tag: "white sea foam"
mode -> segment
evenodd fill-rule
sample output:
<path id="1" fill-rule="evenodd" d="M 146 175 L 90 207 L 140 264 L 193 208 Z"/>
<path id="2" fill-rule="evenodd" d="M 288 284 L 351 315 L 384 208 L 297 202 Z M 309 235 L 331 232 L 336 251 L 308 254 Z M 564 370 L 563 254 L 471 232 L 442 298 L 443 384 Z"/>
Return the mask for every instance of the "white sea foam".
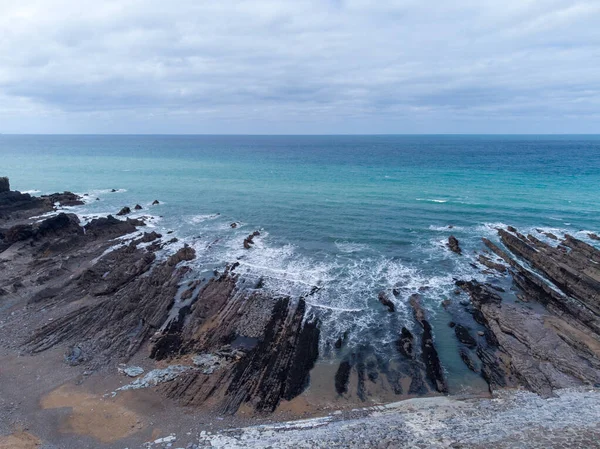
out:
<path id="1" fill-rule="evenodd" d="M 346 242 L 334 242 L 339 251 L 343 253 L 351 253 L 369 250 L 369 246 L 365 244 L 350 242 L 344 241 Z"/>
<path id="2" fill-rule="evenodd" d="M 438 199 L 420 198 L 416 198 L 417 201 L 431 202 L 436 203 L 445 203 L 449 201 L 449 200 L 442 199 Z"/>
<path id="3" fill-rule="evenodd" d="M 465 230 L 465 228 L 460 226 L 447 225 L 443 226 L 430 225 L 428 228 L 429 230 L 441 232 L 459 232 Z"/>
<path id="4" fill-rule="evenodd" d="M 192 224 L 199 224 L 201 223 L 209 220 L 213 220 L 220 217 L 220 216 L 219 212 L 214 214 L 201 214 L 192 216 L 187 218 L 186 221 Z"/>

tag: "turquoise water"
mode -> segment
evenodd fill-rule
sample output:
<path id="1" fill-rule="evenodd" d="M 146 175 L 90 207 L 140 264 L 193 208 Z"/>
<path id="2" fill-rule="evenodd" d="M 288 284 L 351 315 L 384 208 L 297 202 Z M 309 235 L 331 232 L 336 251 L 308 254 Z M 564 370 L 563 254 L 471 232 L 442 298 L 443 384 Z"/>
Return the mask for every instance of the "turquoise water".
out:
<path id="1" fill-rule="evenodd" d="M 448 371 L 458 385 L 470 376 L 453 354 L 455 344 L 445 324 L 449 319 L 438 304 L 453 291 L 453 277 L 483 277 L 471 265 L 482 236 L 494 238 L 496 225 L 509 224 L 527 230 L 566 231 L 586 240 L 586 231 L 600 231 L 600 136 L 12 136 L 0 135 L 0 175 L 8 175 L 15 190 L 48 192 L 66 189 L 90 195 L 91 201 L 78 212 L 82 215 L 116 213 L 122 206 L 140 203 L 158 230 L 167 230 L 198 249 L 197 275 L 238 259 L 249 283 L 263 277 L 266 287 L 280 294 L 303 295 L 317 285 L 322 289 L 308 299 L 312 310 L 322 321 L 323 357 L 328 357 L 327 344 L 348 330 L 350 346 L 370 342 L 381 348 L 397 338 L 397 329 L 377 301 L 377 292 L 397 288 L 401 294 L 395 299 L 400 319 L 410 323 L 406 298 L 420 289 L 429 310 Z M 462 258 L 448 252 L 443 246 L 451 232 L 461 241 L 466 253 Z M 243 250 L 242 239 L 256 229 L 262 230 L 254 250 Z M 234 221 L 242 224 L 234 230 L 228 225 Z M 159 206 L 149 206 L 155 198 L 162 202 Z"/>

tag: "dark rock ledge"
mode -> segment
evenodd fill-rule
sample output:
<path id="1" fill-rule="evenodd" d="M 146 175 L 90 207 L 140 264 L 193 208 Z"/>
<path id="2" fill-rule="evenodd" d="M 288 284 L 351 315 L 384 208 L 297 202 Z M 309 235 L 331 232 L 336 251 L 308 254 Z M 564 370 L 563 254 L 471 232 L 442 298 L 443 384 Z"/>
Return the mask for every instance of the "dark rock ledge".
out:
<path id="1" fill-rule="evenodd" d="M 600 309 L 600 250 L 568 234 L 553 247 L 531 235 L 524 236 L 512 227 L 508 230 L 500 229 L 498 233 L 504 249 L 485 238 L 483 242 L 493 252 L 507 263 L 516 294 L 516 300 L 504 299 L 488 286 L 474 281 L 458 281 L 457 285 L 470 295 L 474 320 L 485 328 L 485 338 L 478 338 L 473 347 L 473 338 L 461 329 L 457 334 L 461 347 L 461 356 L 469 368 L 480 373 L 493 390 L 508 386 L 522 386 L 544 396 L 552 396 L 555 389 L 575 386 L 600 384 L 600 320 L 598 316 Z"/>
<path id="2" fill-rule="evenodd" d="M 187 246 L 172 249 L 170 258 L 158 259 L 156 252 L 177 240 L 163 241 L 161 235 L 153 232 L 137 236 L 134 232 L 144 225 L 143 220 L 119 219 L 112 216 L 95 219 L 82 227 L 76 215 L 61 213 L 37 223 L 32 217 L 54 210 L 55 204 L 74 205 L 80 202 L 79 198 L 67 192 L 43 197 L 36 197 L 7 190 L 8 180 L 1 180 L 0 199 L 0 320 L 3 324 L 0 333 L 0 344 L 16 351 L 25 351 L 32 355 L 57 347 L 64 349 L 66 362 L 71 366 L 83 365 L 87 372 L 109 370 L 145 350 L 151 359 L 195 367 L 184 375 L 158 388 L 167 396 L 178 400 L 185 405 L 199 405 L 210 399 L 210 405 L 222 413 L 235 413 L 240 405 L 247 403 L 259 412 L 272 412 L 282 399 L 289 400 L 300 394 L 308 385 L 310 372 L 318 356 L 319 322 L 307 314 L 304 298 L 274 297 L 261 290 L 244 288 L 234 270 L 238 263 L 226 268 L 224 273 L 201 285 L 199 281 L 189 280 L 191 270 L 185 262 L 195 259 L 195 251 Z M 124 245 L 113 248 L 114 239 L 132 234 Z M 219 360 L 209 369 L 196 368 L 206 360 Z M 248 238 L 247 246 L 260 233 L 256 232 Z M 174 307 L 180 299 L 186 305 Z"/>

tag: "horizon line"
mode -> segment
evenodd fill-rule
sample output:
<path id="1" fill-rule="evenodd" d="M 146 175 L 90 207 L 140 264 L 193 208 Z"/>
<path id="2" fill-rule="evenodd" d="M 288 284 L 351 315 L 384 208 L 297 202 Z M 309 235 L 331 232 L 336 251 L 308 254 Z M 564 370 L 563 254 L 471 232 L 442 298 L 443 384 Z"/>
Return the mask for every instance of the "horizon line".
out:
<path id="1" fill-rule="evenodd" d="M 306 137 L 315 136 L 600 136 L 600 133 L 330 133 L 301 133 L 297 134 L 291 133 L 0 133 L 0 136 L 233 136 L 258 136 L 262 137 L 277 136 L 308 136 Z"/>

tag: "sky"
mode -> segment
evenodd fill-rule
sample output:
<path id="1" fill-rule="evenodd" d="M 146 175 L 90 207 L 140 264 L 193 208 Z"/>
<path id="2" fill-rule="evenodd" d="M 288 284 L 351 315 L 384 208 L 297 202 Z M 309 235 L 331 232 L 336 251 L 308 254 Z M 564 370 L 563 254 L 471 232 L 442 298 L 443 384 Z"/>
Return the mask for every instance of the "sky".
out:
<path id="1" fill-rule="evenodd" d="M 244 0 L 0 0 L 0 133 L 111 133 L 276 134 L 536 133 L 600 133 L 600 0 L 573 0 Z"/>

